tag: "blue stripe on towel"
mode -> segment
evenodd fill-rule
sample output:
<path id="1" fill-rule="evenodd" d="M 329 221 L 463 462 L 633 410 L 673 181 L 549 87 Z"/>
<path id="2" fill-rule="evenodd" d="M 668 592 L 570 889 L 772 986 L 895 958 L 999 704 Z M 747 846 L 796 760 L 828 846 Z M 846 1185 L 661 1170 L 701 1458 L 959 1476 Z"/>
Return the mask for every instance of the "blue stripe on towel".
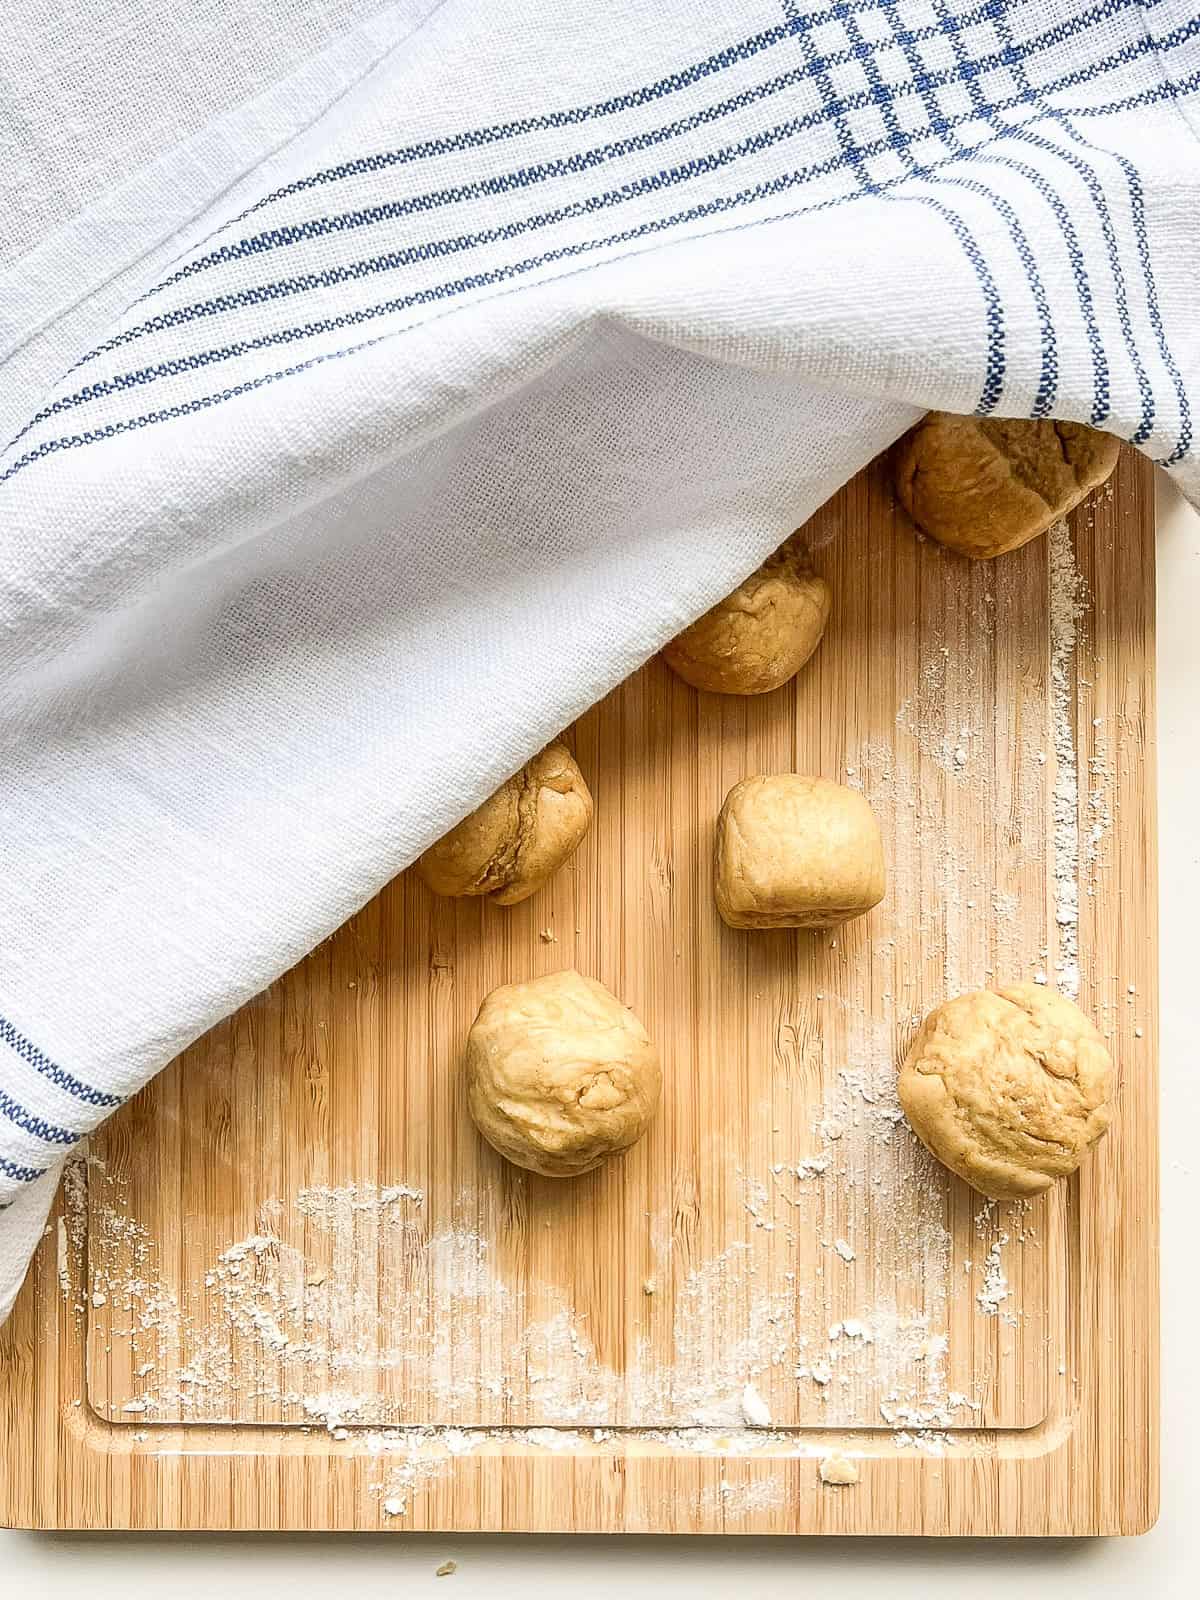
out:
<path id="1" fill-rule="evenodd" d="M 88 1104 L 99 1107 L 114 1108 L 123 1104 L 122 1097 L 98 1090 L 77 1078 L 50 1060 L 41 1050 L 22 1034 L 4 1017 L 0 1015 L 0 1040 L 22 1060 L 61 1089 Z"/>
<path id="2" fill-rule="evenodd" d="M 29 1111 L 0 1088 L 0 1114 L 29 1134 L 47 1143 L 68 1146 L 78 1142 L 84 1135 L 80 1132 L 76 1132 L 49 1122 Z"/>

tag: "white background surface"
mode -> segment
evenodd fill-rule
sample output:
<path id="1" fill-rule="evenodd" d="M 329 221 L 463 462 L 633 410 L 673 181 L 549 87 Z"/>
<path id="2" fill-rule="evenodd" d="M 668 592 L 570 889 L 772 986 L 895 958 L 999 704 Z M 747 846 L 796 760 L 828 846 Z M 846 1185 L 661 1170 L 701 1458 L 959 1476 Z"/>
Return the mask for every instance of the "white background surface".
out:
<path id="1" fill-rule="evenodd" d="M 1196 697 L 1200 682 L 1200 519 L 1164 484 L 1159 507 L 1159 778 L 1162 1042 L 1163 1326 L 1163 1492 L 1160 1524 L 1144 1539 L 1051 1541 L 465 1538 L 421 1535 L 306 1536 L 44 1535 L 0 1532 L 0 1595 L 173 1600 L 289 1594 L 351 1600 L 436 1595 L 445 1600 L 595 1596 L 714 1597 L 740 1594 L 751 1600 L 811 1593 L 846 1600 L 879 1593 L 893 1600 L 1012 1596 L 1101 1597 L 1143 1595 L 1158 1600 L 1194 1592 L 1200 1565 L 1200 1513 L 1195 1444 L 1200 1435 L 1197 1329 L 1200 1323 L 1200 1261 L 1195 1224 L 1198 1202 L 1193 1144 L 1200 1119 L 1200 1077 L 1194 1060 L 1200 1011 L 1196 907 L 1200 902 L 1200 738 L 1196 737 Z M 456 1574 L 437 1580 L 434 1570 L 448 1558 L 459 1562 Z"/>

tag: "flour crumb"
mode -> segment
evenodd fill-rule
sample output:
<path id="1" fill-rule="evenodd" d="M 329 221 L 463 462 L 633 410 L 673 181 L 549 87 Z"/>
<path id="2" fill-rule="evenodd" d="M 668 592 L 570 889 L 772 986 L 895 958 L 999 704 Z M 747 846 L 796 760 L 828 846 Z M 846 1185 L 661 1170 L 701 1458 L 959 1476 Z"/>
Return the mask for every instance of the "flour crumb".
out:
<path id="1" fill-rule="evenodd" d="M 543 943 L 548 944 L 557 943 L 557 938 L 553 931 L 549 928 L 543 928 L 539 933 L 539 938 Z"/>
<path id="2" fill-rule="evenodd" d="M 821 1175 L 829 1168 L 830 1160 L 828 1156 L 821 1155 L 802 1159 L 794 1169 L 796 1177 L 802 1180 L 809 1180 Z"/>
<path id="3" fill-rule="evenodd" d="M 435 1577 L 444 1577 L 453 1575 L 457 1570 L 457 1562 L 453 1560 L 447 1560 L 440 1565 L 435 1571 Z"/>
<path id="4" fill-rule="evenodd" d="M 819 1464 L 819 1475 L 822 1483 L 831 1486 L 850 1486 L 859 1483 L 859 1470 L 854 1462 L 841 1455 L 833 1454 L 822 1458 Z"/>
<path id="5" fill-rule="evenodd" d="M 845 1239 L 839 1238 L 835 1240 L 834 1247 L 835 1252 L 844 1262 L 848 1263 L 853 1262 L 856 1258 L 855 1251 Z"/>
<path id="6" fill-rule="evenodd" d="M 1010 1242 L 1008 1233 L 1002 1233 L 989 1249 L 983 1264 L 983 1282 L 976 1296 L 977 1303 L 985 1316 L 997 1316 L 1004 1301 L 1010 1297 L 1010 1291 L 1002 1260 L 1002 1248 Z"/>
<path id="7" fill-rule="evenodd" d="M 771 1423 L 771 1413 L 767 1404 L 753 1383 L 746 1383 L 743 1389 L 741 1400 L 742 1415 L 747 1425 L 754 1427 L 769 1427 Z"/>
<path id="8" fill-rule="evenodd" d="M 386 1499 L 382 1502 L 382 1510 L 389 1517 L 401 1516 L 406 1508 L 403 1499 L 394 1496 Z"/>

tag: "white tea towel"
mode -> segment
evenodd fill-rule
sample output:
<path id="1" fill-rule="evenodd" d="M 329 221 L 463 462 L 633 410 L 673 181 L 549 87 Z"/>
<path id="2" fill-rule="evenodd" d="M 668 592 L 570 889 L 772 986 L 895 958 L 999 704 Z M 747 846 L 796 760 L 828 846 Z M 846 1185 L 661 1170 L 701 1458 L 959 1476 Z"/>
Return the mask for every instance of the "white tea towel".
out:
<path id="1" fill-rule="evenodd" d="M 1131 440 L 1199 492 L 1193 428 L 1200 372 L 1200 20 L 1190 0 L 608 0 L 423 0 L 376 11 L 350 0 L 80 3 L 70 29 L 6 21 L 3 182 L 14 229 L 0 272 L 1 417 L 12 440 L 0 460 L 0 1196 L 0 1310 L 9 1306 L 61 1162 L 78 1140 L 194 1037 L 285 970 L 548 739 L 735 583 L 924 408 L 1089 421 Z"/>

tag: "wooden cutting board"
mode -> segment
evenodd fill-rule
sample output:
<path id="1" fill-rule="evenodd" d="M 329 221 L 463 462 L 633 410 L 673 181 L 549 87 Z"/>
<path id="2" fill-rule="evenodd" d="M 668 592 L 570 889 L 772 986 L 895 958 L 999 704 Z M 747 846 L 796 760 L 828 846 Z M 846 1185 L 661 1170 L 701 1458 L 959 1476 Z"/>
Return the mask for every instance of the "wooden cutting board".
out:
<path id="1" fill-rule="evenodd" d="M 78 1165 L 0 1347 L 0 1521 L 40 1527 L 1098 1534 L 1145 1530 L 1157 1509 L 1156 934 L 1153 773 L 1153 538 L 1150 468 L 1128 451 L 1112 484 L 1062 532 L 992 564 L 973 565 L 912 536 L 876 464 L 826 505 L 810 528 L 837 602 L 826 643 L 795 685 L 752 702 L 698 695 L 652 661 L 568 733 L 596 797 L 596 823 L 569 870 L 524 906 L 437 902 L 407 873 L 284 979 L 201 1041 L 102 1130 Z M 929 1161 L 898 1117 L 894 1067 L 922 1013 L 948 995 L 1012 977 L 1073 987 L 1109 1038 L 1121 1071 L 1116 1125 L 1079 1178 L 1032 1205 L 989 1206 Z M 665 1101 L 650 1135 L 621 1165 L 568 1183 L 515 1172 L 479 1142 L 466 1115 L 458 1057 L 479 1000 L 494 985 L 571 965 L 600 979 L 634 1008 L 663 1049 Z M 873 915 L 832 934 L 731 932 L 717 919 L 710 885 L 713 823 L 724 794 L 744 774 L 814 771 L 864 788 L 882 821 L 890 867 L 889 896 Z M 857 1484 L 824 1484 L 819 1464 L 834 1453 L 854 1462 Z"/>

